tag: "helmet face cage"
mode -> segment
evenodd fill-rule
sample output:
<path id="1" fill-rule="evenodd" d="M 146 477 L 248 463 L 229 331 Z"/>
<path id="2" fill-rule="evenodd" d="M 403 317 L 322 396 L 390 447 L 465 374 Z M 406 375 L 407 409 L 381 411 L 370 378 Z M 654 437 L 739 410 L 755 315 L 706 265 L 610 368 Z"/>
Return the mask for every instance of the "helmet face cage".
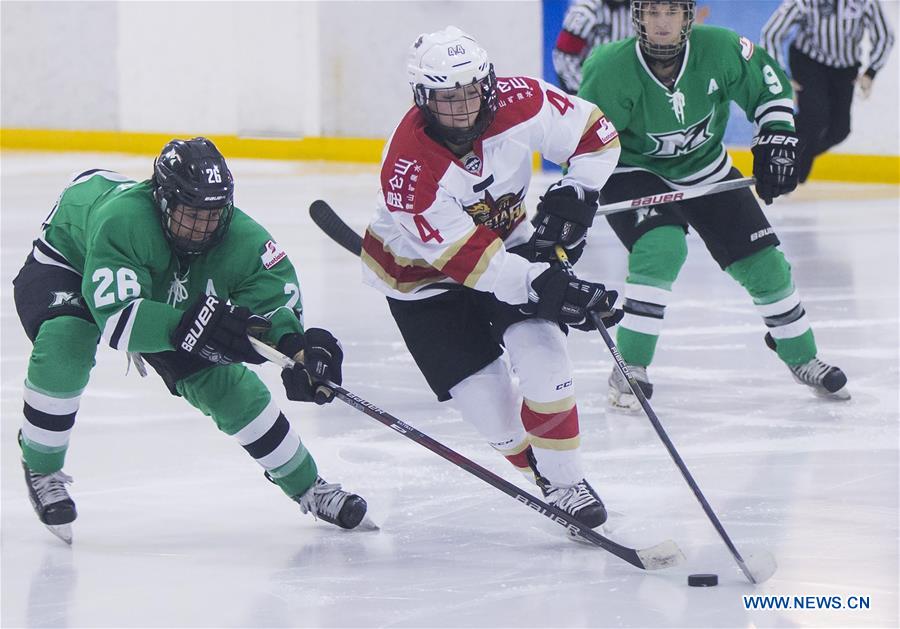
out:
<path id="1" fill-rule="evenodd" d="M 442 88 L 428 88 L 421 84 L 413 86 L 416 105 L 425 117 L 427 126 L 443 140 L 456 145 L 464 145 L 473 142 L 484 133 L 493 120 L 497 108 L 496 77 L 491 64 L 487 75 L 464 85 L 457 83 L 454 87 Z M 477 113 L 472 123 L 468 121 Z M 476 94 L 478 103 L 473 102 Z"/>
<path id="2" fill-rule="evenodd" d="M 178 255 L 198 255 L 210 249 L 221 241 L 227 230 L 233 215 L 233 179 L 224 158 L 212 142 L 204 138 L 194 138 L 190 140 L 174 140 L 166 145 L 154 165 L 154 196 L 159 207 L 164 234 Z"/>
<path id="3" fill-rule="evenodd" d="M 666 61 L 674 58 L 684 49 L 691 32 L 695 17 L 696 0 L 633 0 L 631 5 L 633 27 L 638 36 L 642 51 L 648 56 L 661 61 Z M 681 10 L 683 14 L 683 20 L 678 41 L 672 44 L 653 44 L 649 39 L 645 25 L 645 18 L 652 8 L 658 10 L 667 10 L 672 9 Z"/>

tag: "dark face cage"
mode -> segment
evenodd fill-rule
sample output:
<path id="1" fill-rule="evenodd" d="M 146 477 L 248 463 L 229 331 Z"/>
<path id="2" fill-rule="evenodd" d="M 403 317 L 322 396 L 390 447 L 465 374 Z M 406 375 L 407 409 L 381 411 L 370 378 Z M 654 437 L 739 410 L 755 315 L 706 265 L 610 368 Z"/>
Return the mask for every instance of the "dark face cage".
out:
<path id="1" fill-rule="evenodd" d="M 496 78 L 492 64 L 487 75 L 465 86 L 458 84 L 454 88 L 438 89 L 429 89 L 419 83 L 414 89 L 416 105 L 425 117 L 427 126 L 443 140 L 455 145 L 465 145 L 473 142 L 484 133 L 493 120 L 497 107 Z M 465 88 L 475 86 L 478 97 L 477 103 L 473 104 L 470 91 Z M 468 122 L 477 111 L 474 122 Z"/>
<path id="2" fill-rule="evenodd" d="M 199 255 L 212 248 L 223 239 L 233 216 L 233 204 L 229 204 L 220 208 L 199 209 L 179 204 L 175 206 L 168 206 L 163 214 L 163 227 L 167 237 L 174 250 L 181 255 Z"/>
<path id="3" fill-rule="evenodd" d="M 631 5 L 633 26 L 638 36 L 641 49 L 647 56 L 662 61 L 670 60 L 679 54 L 684 49 L 688 39 L 694 22 L 696 1 L 692 0 L 633 0 Z M 647 19 L 656 12 L 667 13 L 681 13 L 682 21 L 678 41 L 670 44 L 656 44 L 650 41 L 646 27 Z"/>
<path id="4" fill-rule="evenodd" d="M 196 255 L 205 252 L 220 242 L 226 233 L 233 215 L 233 179 L 224 158 L 212 142 L 204 138 L 195 138 L 191 140 L 174 140 L 166 145 L 155 163 L 153 180 L 155 197 L 160 210 L 163 230 L 173 249 L 180 255 Z"/>

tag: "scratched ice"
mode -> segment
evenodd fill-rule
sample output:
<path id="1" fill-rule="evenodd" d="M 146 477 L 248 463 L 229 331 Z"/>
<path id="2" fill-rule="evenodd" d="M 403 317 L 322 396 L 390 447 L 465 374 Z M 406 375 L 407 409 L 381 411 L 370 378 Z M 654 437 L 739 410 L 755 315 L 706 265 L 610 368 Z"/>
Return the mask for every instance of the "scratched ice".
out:
<path id="1" fill-rule="evenodd" d="M 39 524 L 28 503 L 15 444 L 29 344 L 13 310 L 11 283 L 39 226 L 71 172 L 92 167 L 112 168 L 139 179 L 149 175 L 150 158 L 87 154 L 4 153 L 2 168 L 2 626 L 448 627 L 453 626 L 891 626 L 898 620 L 898 204 L 897 187 L 813 183 L 767 210 L 783 242 L 825 360 L 838 364 L 849 374 L 852 402 L 823 403 L 798 386 L 761 340 L 765 330 L 744 293 L 718 269 L 696 237 L 679 280 L 653 367 L 654 408 L 739 549 L 769 548 L 781 566 L 769 583 L 755 589 L 744 580 L 643 416 L 618 415 L 605 409 L 606 379 L 613 363 L 599 337 L 576 332 L 571 347 L 576 373 L 585 467 L 614 515 L 610 536 L 628 545 L 647 546 L 671 537 L 683 548 L 688 562 L 668 571 L 644 573 L 603 552 L 564 540 L 560 527 L 349 406 L 338 403 L 323 408 L 284 401 L 276 367 L 259 368 L 316 458 L 324 476 L 366 496 L 379 533 L 347 533 L 313 521 L 263 479 L 261 471 L 233 440 L 217 432 L 211 421 L 167 393 L 159 379 L 125 375 L 125 356 L 101 348 L 77 421 L 66 468 L 79 511 L 73 547 L 65 547 Z M 435 402 L 406 351 L 381 296 L 360 284 L 358 262 L 322 235 L 306 215 L 311 200 L 325 198 L 357 230 L 365 226 L 378 185 L 375 167 L 232 160 L 238 205 L 259 219 L 288 251 L 300 273 L 308 324 L 331 327 L 346 347 L 345 384 L 350 390 L 515 483 L 516 475 L 449 407 Z M 601 219 L 592 231 L 590 248 L 577 266 L 580 274 L 621 289 L 625 273 L 623 251 Z M 869 610 L 746 610 L 744 594 L 869 597 Z M 712 589 L 687 588 L 687 574 L 716 571 L 721 585 Z M 527 199 L 531 209 L 548 179 L 542 176 Z"/>

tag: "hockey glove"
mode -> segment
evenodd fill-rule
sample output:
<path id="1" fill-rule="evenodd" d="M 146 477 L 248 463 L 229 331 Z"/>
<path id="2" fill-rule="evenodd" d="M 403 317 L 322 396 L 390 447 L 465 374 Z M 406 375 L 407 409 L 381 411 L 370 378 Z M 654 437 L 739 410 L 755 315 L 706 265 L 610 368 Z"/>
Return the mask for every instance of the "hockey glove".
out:
<path id="1" fill-rule="evenodd" d="M 798 160 L 801 151 L 800 140 L 794 131 L 764 131 L 754 138 L 752 145 L 753 163 L 753 173 L 756 180 L 755 188 L 758 195 L 768 206 L 774 198 L 792 191 L 797 187 L 799 177 Z"/>
<path id="2" fill-rule="evenodd" d="M 223 365 L 246 362 L 256 364 L 265 362 L 264 358 L 254 351 L 247 337 L 248 333 L 258 337 L 270 327 L 269 321 L 263 317 L 251 313 L 247 308 L 231 305 L 212 295 L 202 295 L 183 315 L 170 340 L 175 348 L 200 357 L 212 363 Z"/>
<path id="3" fill-rule="evenodd" d="M 599 314 L 605 327 L 612 327 L 622 318 L 623 312 L 613 307 L 618 295 L 617 291 L 606 291 L 604 285 L 580 280 L 558 265 L 553 265 L 532 281 L 529 293 L 529 302 L 519 309 L 524 313 L 571 326 L 584 331 L 595 329 L 595 325 L 588 313 L 593 312 Z"/>
<path id="4" fill-rule="evenodd" d="M 303 334 L 289 334 L 284 336 L 278 344 L 278 351 L 294 358 L 295 364 L 293 368 L 282 370 L 282 379 L 288 399 L 295 401 L 307 402 L 312 401 L 320 405 L 331 402 L 335 395 L 334 391 L 323 383 L 330 381 L 339 386 L 342 382 L 342 370 L 343 352 L 339 341 L 327 330 L 316 328 L 310 328 Z"/>
<path id="5" fill-rule="evenodd" d="M 558 243 L 566 249 L 570 263 L 574 264 L 581 255 L 585 245 L 587 232 L 592 225 L 598 207 L 599 193 L 573 185 L 560 186 L 559 183 L 551 185 L 538 204 L 536 216 L 531 220 L 536 230 L 529 243 L 531 249 L 529 257 L 534 262 L 552 262 L 556 260 L 554 248 Z"/>

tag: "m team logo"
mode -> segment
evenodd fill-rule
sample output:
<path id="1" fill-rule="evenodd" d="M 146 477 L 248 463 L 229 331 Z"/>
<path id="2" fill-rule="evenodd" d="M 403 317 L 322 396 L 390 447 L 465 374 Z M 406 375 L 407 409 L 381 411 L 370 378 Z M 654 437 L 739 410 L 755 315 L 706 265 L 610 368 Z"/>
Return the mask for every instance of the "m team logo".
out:
<path id="1" fill-rule="evenodd" d="M 649 156 L 666 158 L 682 156 L 698 149 L 713 137 L 708 128 L 713 114 L 712 110 L 703 120 L 687 128 L 672 132 L 656 134 L 650 133 L 646 134 L 655 142 L 656 146 L 651 152 L 645 154 Z"/>
<path id="2" fill-rule="evenodd" d="M 75 292 L 61 291 L 54 291 L 50 293 L 50 301 L 49 308 L 56 308 L 68 306 L 84 309 L 85 307 L 81 295 Z"/>

